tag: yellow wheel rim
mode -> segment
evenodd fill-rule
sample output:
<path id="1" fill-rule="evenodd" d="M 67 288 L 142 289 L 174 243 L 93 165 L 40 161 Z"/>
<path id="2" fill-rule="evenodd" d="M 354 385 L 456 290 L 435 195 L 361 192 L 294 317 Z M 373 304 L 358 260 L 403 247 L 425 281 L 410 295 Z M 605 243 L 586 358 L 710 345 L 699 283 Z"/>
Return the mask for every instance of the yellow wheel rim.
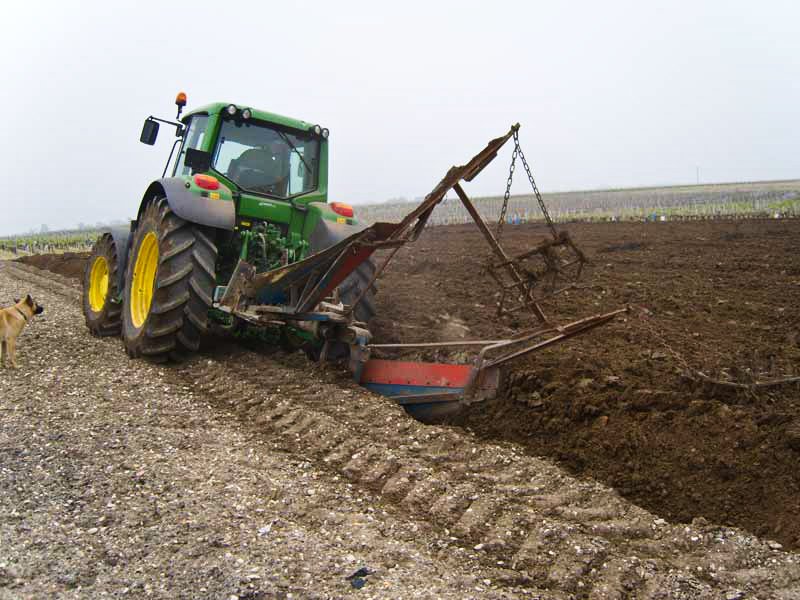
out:
<path id="1" fill-rule="evenodd" d="M 89 286 L 89 303 L 92 311 L 97 313 L 102 311 L 105 305 L 109 286 L 109 269 L 107 259 L 102 256 L 98 256 L 94 262 L 90 271 Z"/>
<path id="2" fill-rule="evenodd" d="M 133 278 L 131 283 L 130 306 L 130 313 L 133 324 L 136 328 L 140 328 L 144 323 L 149 313 L 154 292 L 156 274 L 159 260 L 158 239 L 154 232 L 148 232 L 140 244 L 133 272 Z"/>

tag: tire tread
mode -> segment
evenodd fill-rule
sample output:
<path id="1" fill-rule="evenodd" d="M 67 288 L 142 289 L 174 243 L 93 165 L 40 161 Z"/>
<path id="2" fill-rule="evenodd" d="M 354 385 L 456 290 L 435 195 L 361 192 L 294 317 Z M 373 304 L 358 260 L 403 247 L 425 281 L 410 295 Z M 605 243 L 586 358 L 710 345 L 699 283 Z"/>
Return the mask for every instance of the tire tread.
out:
<path id="1" fill-rule="evenodd" d="M 215 268 L 217 257 L 217 248 L 213 241 L 213 231 L 186 221 L 174 214 L 164 198 L 153 200 L 146 208 L 139 223 L 148 222 L 154 226 L 160 241 L 160 255 L 153 300 L 149 315 L 143 327 L 136 331 L 125 317 L 125 338 L 129 353 L 133 356 L 144 356 L 155 362 L 178 361 L 199 349 L 201 338 L 208 326 L 208 311 L 211 306 L 216 279 Z M 133 243 L 126 280 L 130 278 L 133 267 Z"/>

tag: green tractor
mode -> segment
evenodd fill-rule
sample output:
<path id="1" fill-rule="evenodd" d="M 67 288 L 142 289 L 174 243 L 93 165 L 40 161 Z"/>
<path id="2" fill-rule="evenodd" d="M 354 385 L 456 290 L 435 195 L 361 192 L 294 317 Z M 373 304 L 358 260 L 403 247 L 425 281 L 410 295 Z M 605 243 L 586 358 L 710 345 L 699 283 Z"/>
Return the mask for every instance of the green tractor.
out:
<path id="1" fill-rule="evenodd" d="M 463 405 L 493 397 L 501 383 L 501 366 L 612 321 L 625 308 L 560 325 L 545 315 L 540 303 L 575 287 L 586 259 L 565 231 L 558 231 L 550 218 L 519 144 L 519 125 L 514 125 L 463 165 L 452 167 L 421 203 L 398 223 L 359 224 L 350 205 L 327 202 L 328 130 L 317 125 L 234 104 L 217 103 L 193 110 L 181 118 L 186 96 L 179 93 L 177 121 L 148 117 L 140 141 L 154 145 L 161 122 L 175 127 L 176 137 L 162 177 L 148 185 L 130 228 L 107 230 L 94 246 L 85 271 L 83 309 L 89 330 L 99 336 L 121 335 L 129 355 L 162 362 L 183 357 L 198 350 L 203 335 L 213 323 L 232 331 L 243 325 L 259 332 L 278 332 L 270 339 L 307 352 L 314 360 L 347 360 L 356 383 L 393 399 L 421 420 L 435 420 L 459 410 Z M 401 247 L 419 238 L 433 211 L 453 190 L 487 242 L 491 255 L 486 271 L 497 282 L 498 317 L 527 315 L 535 322 L 506 340 L 461 340 L 415 344 L 373 344 L 368 325 L 374 313 L 374 283 Z M 501 236 L 516 158 L 523 164 L 550 234 L 521 254 L 511 254 L 503 247 Z M 500 220 L 494 234 L 460 184 L 474 179 L 512 138 L 514 149 Z M 409 351 L 439 355 L 463 346 L 478 353 L 468 362 L 432 362 L 397 359 Z M 374 252 L 386 251 L 379 269 L 372 262 Z"/>
<path id="2" fill-rule="evenodd" d="M 197 108 L 180 117 L 187 98 L 182 92 L 175 100 L 179 110 L 175 122 L 150 116 L 145 122 L 140 141 L 153 146 L 161 123 L 175 127 L 176 138 L 162 176 L 147 187 L 130 228 L 111 229 L 103 233 L 93 248 L 85 270 L 83 308 L 87 326 L 95 336 L 121 336 L 129 355 L 159 362 L 182 357 L 197 350 L 202 336 L 214 322 L 229 328 L 242 320 L 228 312 L 214 309 L 241 260 L 260 273 L 291 264 L 331 246 L 361 229 L 350 205 L 328 201 L 328 130 L 321 126 L 240 105 L 217 103 Z M 355 320 L 367 324 L 374 314 L 373 262 L 366 260 L 335 288 L 336 296 L 345 306 L 360 298 L 352 313 Z M 314 336 L 300 326 L 292 337 L 313 349 Z"/>

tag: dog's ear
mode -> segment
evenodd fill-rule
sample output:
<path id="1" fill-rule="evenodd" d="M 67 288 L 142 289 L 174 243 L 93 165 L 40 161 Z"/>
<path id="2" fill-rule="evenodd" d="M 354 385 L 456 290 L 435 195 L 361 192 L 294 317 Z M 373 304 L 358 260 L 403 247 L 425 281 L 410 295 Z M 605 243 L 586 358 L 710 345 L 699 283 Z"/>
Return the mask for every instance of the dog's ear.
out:
<path id="1" fill-rule="evenodd" d="M 14 301 L 15 304 L 19 304 L 20 303 L 20 299 L 19 298 L 15 298 Z"/>
<path id="2" fill-rule="evenodd" d="M 35 302 L 31 295 L 27 294 L 25 298 L 25 303 L 32 308 L 35 306 Z"/>

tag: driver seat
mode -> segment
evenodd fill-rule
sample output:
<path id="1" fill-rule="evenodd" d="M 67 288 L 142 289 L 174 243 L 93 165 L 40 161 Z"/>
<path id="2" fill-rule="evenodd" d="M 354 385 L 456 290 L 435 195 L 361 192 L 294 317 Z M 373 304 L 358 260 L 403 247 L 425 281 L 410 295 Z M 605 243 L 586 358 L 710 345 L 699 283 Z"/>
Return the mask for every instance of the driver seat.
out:
<path id="1" fill-rule="evenodd" d="M 245 151 L 236 159 L 232 160 L 227 174 L 237 183 L 244 188 L 272 188 L 272 192 L 279 195 L 284 195 L 285 179 L 286 179 L 285 166 L 281 157 L 272 153 L 268 148 L 252 148 Z"/>

